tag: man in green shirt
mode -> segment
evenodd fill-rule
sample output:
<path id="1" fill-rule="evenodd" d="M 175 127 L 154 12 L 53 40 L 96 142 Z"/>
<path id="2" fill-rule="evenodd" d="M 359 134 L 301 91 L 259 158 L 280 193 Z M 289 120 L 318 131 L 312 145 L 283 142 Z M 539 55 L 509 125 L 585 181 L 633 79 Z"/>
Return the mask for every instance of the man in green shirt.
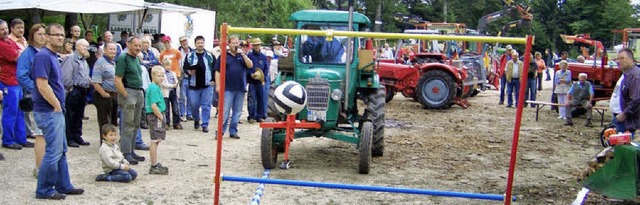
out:
<path id="1" fill-rule="evenodd" d="M 128 49 L 126 53 L 117 57 L 115 72 L 115 84 L 118 94 L 118 104 L 121 109 L 121 118 L 122 122 L 120 144 L 122 153 L 127 161 L 134 165 L 138 164 L 138 161 L 144 161 L 145 158 L 134 153 L 134 147 L 135 143 L 136 131 L 140 124 L 141 114 L 144 104 L 144 95 L 142 86 L 141 67 L 140 62 L 137 56 L 140 52 L 142 47 L 142 42 L 140 37 L 135 36 L 129 38 L 127 42 Z"/>

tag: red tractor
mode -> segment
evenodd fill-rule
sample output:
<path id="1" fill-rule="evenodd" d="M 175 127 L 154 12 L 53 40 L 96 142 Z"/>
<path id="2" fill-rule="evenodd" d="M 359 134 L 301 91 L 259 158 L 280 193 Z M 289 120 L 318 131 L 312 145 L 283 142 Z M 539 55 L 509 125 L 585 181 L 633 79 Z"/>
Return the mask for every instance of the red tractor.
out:
<path id="1" fill-rule="evenodd" d="M 413 62 L 410 65 L 406 65 L 403 60 L 395 59 L 380 60 L 377 65 L 378 72 L 381 83 L 385 85 L 386 91 L 386 102 L 391 101 L 394 95 L 398 92 L 402 93 L 405 97 L 409 97 L 414 99 L 422 104 L 423 108 L 432 109 L 442 109 L 449 108 L 454 103 L 464 108 L 470 106 L 468 102 L 464 99 L 472 94 L 473 86 L 478 83 L 474 80 L 469 81 L 467 70 L 462 60 L 448 60 L 446 56 L 441 54 L 425 53 L 419 53 L 414 56 Z"/>

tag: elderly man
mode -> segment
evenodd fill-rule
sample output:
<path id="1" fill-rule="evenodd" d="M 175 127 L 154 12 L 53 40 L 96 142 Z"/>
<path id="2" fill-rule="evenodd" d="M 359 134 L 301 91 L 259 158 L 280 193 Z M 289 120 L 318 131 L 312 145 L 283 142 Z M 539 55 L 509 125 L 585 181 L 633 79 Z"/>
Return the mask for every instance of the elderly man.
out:
<path id="1" fill-rule="evenodd" d="M 189 84 L 188 93 L 189 91 L 189 102 L 194 121 L 194 129 L 199 129 L 201 126 L 204 133 L 209 133 L 208 126 L 210 117 L 211 103 L 213 96 L 214 74 L 213 70 L 216 60 L 212 53 L 204 49 L 205 40 L 203 36 L 196 36 L 195 41 L 196 49 L 185 57 L 183 68 L 187 73 L 187 77 Z"/>
<path id="2" fill-rule="evenodd" d="M 262 42 L 260 38 L 253 38 L 250 42 L 252 45 L 252 51 L 247 54 L 247 55 L 253 64 L 253 68 L 248 71 L 247 81 L 249 85 L 247 100 L 248 118 L 248 122 L 251 124 L 256 122 L 262 122 L 266 119 L 267 105 L 267 95 L 269 91 L 264 88 L 270 85 L 269 70 L 269 65 L 266 56 L 261 53 L 261 48 Z M 261 77 L 258 73 L 262 73 Z"/>
<path id="3" fill-rule="evenodd" d="M 122 123 L 120 145 L 121 143 L 121 150 L 126 160 L 133 165 L 137 165 L 139 161 L 143 161 L 145 158 L 134 153 L 134 149 L 136 136 L 136 132 L 140 125 L 141 113 L 144 106 L 144 98 L 141 67 L 140 62 L 137 56 L 141 52 L 142 46 L 142 41 L 140 37 L 135 36 L 130 38 L 127 43 L 128 51 L 124 54 L 116 57 L 115 76 L 115 86 L 118 93 L 118 104 L 121 109 L 121 121 Z"/>
<path id="4" fill-rule="evenodd" d="M 24 23 L 21 19 L 18 18 L 14 19 L 10 22 L 11 33 L 8 37 L 15 42 L 19 47 L 21 51 L 25 49 L 28 45 L 28 43 L 24 35 L 25 24 Z"/>
<path id="5" fill-rule="evenodd" d="M 0 19 L 0 68 L 3 70 L 0 73 L 0 94 L 4 94 L 2 104 L 2 147 L 21 150 L 23 146 L 28 147 L 33 147 L 33 143 L 27 141 L 24 118 L 24 114 L 18 107 L 19 100 L 23 98 L 23 92 L 21 87 L 18 82 L 16 74 L 17 67 L 17 60 L 19 56 L 20 49 L 16 43 L 8 38 L 8 26 L 6 21 Z"/>
<path id="6" fill-rule="evenodd" d="M 515 97 L 515 103 L 517 107 L 518 102 L 519 90 L 521 77 L 523 73 L 524 63 L 518 59 L 519 54 L 516 52 L 512 52 L 511 57 L 511 61 L 507 62 L 506 67 L 504 73 L 507 85 L 507 107 L 513 107 L 513 102 L 512 97 Z M 515 91 L 515 95 L 511 94 Z"/>
<path id="7" fill-rule="evenodd" d="M 63 81 L 66 93 L 67 93 L 65 102 L 66 106 L 65 118 L 66 122 L 66 134 L 69 147 L 79 147 L 79 145 L 90 145 L 90 143 L 83 140 L 82 137 L 82 119 L 84 115 L 84 109 L 86 105 L 86 96 L 89 90 L 91 79 L 89 75 L 89 66 L 86 60 L 89 56 L 89 43 L 84 39 L 80 39 L 75 44 L 77 50 L 62 62 Z"/>
<path id="8" fill-rule="evenodd" d="M 566 107 L 565 112 L 566 119 L 564 125 L 569 126 L 573 125 L 571 112 L 575 109 L 579 107 L 585 108 L 587 111 L 587 120 L 584 126 L 590 127 L 592 126 L 591 122 L 592 116 L 592 102 L 594 94 L 593 88 L 590 82 L 586 81 L 587 77 L 587 73 L 579 73 L 579 81 L 573 84 L 569 90 L 567 94 L 567 100 L 565 104 Z"/>
<path id="9" fill-rule="evenodd" d="M 65 99 L 60 66 L 57 55 L 55 51 L 63 45 L 64 41 L 64 28 L 58 24 L 51 24 L 46 30 L 48 37 L 46 47 L 40 50 L 34 57 L 34 64 L 33 75 L 36 80 L 34 94 L 33 93 L 34 115 L 36 123 L 43 131 L 46 143 L 46 151 L 39 171 L 37 185 L 36 198 L 41 199 L 49 199 L 58 200 L 65 199 L 67 195 L 79 195 L 84 193 L 83 189 L 75 188 L 71 183 L 68 168 L 66 155 L 67 149 L 65 135 L 64 131 L 65 125 L 63 110 Z"/>
<path id="10" fill-rule="evenodd" d="M 72 42 L 75 42 L 80 39 L 81 32 L 81 28 L 77 25 L 75 25 L 70 28 L 70 38 Z"/>
<path id="11" fill-rule="evenodd" d="M 113 35 L 111 31 L 105 31 L 103 35 L 103 43 L 99 50 L 100 55 L 97 56 L 100 57 L 104 52 L 104 45 L 108 44 L 109 43 L 116 43 L 117 46 L 116 51 L 116 56 L 120 56 L 121 53 L 123 49 L 121 45 L 113 41 Z"/>
<path id="12" fill-rule="evenodd" d="M 626 48 L 619 50 L 618 55 L 617 64 L 623 72 L 624 78 L 620 90 L 620 102 L 621 112 L 616 116 L 617 122 L 624 122 L 625 129 L 633 134 L 640 126 L 640 70 L 635 63 L 634 55 L 631 50 Z"/>

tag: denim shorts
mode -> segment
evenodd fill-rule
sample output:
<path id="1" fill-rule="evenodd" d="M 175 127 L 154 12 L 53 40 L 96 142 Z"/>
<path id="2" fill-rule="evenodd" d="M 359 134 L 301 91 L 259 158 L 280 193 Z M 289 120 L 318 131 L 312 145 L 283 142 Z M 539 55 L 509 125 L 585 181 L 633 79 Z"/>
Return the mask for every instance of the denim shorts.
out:
<path id="1" fill-rule="evenodd" d="M 165 140 L 166 136 L 166 124 L 162 121 L 160 121 L 154 113 L 148 113 L 146 117 L 149 127 L 150 135 L 150 139 L 153 141 L 160 141 Z M 163 117 L 166 114 L 162 113 Z"/>

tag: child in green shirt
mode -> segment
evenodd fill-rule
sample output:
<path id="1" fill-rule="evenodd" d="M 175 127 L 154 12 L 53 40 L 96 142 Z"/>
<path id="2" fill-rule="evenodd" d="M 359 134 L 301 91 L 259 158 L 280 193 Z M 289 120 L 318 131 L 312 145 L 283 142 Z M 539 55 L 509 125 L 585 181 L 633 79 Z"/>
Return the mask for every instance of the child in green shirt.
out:
<path id="1" fill-rule="evenodd" d="M 159 66 L 153 66 L 151 72 L 152 78 L 152 82 L 146 90 L 145 101 L 145 110 L 146 116 L 149 126 L 150 137 L 152 142 L 149 148 L 149 150 L 151 161 L 150 174 L 157 174 L 164 175 L 168 174 L 168 168 L 161 165 L 157 159 L 157 149 L 160 142 L 166 139 L 166 128 L 163 117 L 166 110 L 166 106 L 160 85 L 163 83 L 165 76 L 165 71 L 163 67 Z"/>

